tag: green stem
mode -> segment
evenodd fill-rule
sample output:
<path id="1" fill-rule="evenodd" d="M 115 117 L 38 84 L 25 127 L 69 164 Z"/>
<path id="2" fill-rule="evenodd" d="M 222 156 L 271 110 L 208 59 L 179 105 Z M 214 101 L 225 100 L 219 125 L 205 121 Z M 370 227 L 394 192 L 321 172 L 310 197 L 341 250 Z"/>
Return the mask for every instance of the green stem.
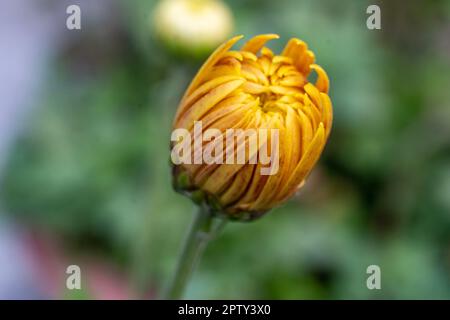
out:
<path id="1" fill-rule="evenodd" d="M 199 206 L 199 209 L 185 241 L 184 246 L 178 261 L 177 269 L 166 296 L 167 299 L 181 299 L 193 271 L 198 263 L 207 244 L 215 235 L 218 230 L 221 229 L 225 220 L 223 220 L 218 224 L 214 224 L 213 217 L 209 210 L 204 206 Z"/>

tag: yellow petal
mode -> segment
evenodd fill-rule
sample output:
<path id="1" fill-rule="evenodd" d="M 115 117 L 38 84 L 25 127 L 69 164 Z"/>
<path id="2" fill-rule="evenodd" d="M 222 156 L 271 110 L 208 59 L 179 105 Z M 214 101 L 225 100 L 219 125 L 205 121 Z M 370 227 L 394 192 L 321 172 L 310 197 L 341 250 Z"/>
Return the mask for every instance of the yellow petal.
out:
<path id="1" fill-rule="evenodd" d="M 277 118 L 274 124 L 274 128 L 279 130 L 279 137 L 282 139 L 278 139 L 275 143 L 279 143 L 278 147 L 275 151 L 275 155 L 271 155 L 271 158 L 278 157 L 279 164 L 279 168 L 277 173 L 269 176 L 264 185 L 261 192 L 256 200 L 252 204 L 249 209 L 257 211 L 262 209 L 278 194 L 280 186 L 283 177 L 284 171 L 281 169 L 286 168 L 285 163 L 287 159 L 286 148 L 291 148 L 292 146 L 287 146 L 284 139 L 285 131 L 281 119 Z M 270 144 L 274 143 L 273 140 Z"/>
<path id="2" fill-rule="evenodd" d="M 253 175 L 256 165 L 254 164 L 247 164 L 236 174 L 233 182 L 230 186 L 220 197 L 220 203 L 225 206 L 233 202 L 238 200 L 240 196 L 244 193 Z"/>
<path id="3" fill-rule="evenodd" d="M 262 35 L 258 35 L 254 37 L 249 40 L 242 46 L 241 50 L 244 51 L 253 52 L 251 53 L 257 54 L 260 49 L 264 46 L 267 41 L 274 39 L 278 39 L 280 37 L 276 34 L 264 34 Z"/>
<path id="4" fill-rule="evenodd" d="M 191 94 L 201 83 L 203 81 L 203 77 L 208 73 L 210 69 L 218 60 L 222 58 L 223 54 L 229 50 L 233 45 L 244 36 L 240 35 L 232 38 L 220 46 L 213 52 L 200 69 L 196 75 L 193 79 L 186 91 L 184 97 Z"/>
<path id="5" fill-rule="evenodd" d="M 329 79 L 326 73 L 323 68 L 316 64 L 312 64 L 310 68 L 316 71 L 318 77 L 316 81 L 315 86 L 319 91 L 324 93 L 328 93 L 329 87 Z"/>
<path id="6" fill-rule="evenodd" d="M 247 128 L 250 122 L 255 120 L 254 113 L 251 109 L 247 110 L 244 109 L 246 115 L 233 119 L 229 119 L 233 122 L 228 124 L 222 131 L 219 125 L 214 127 L 223 132 L 222 137 L 223 137 L 222 142 L 224 146 L 223 151 L 224 156 L 226 152 L 225 140 L 226 142 L 226 129 Z M 214 164 L 208 165 L 204 164 L 195 173 L 194 179 L 194 183 L 199 186 L 203 184 L 206 180 L 217 167 L 222 166 L 229 166 L 227 165 Z M 216 142 L 209 142 L 212 143 L 218 143 Z"/>
<path id="7" fill-rule="evenodd" d="M 323 93 L 320 94 L 322 99 L 324 108 L 323 113 L 323 120 L 326 133 L 326 137 L 327 139 L 329 135 L 331 130 L 332 124 L 333 115 L 332 106 L 331 100 L 327 94 Z"/>
<path id="8" fill-rule="evenodd" d="M 323 109 L 322 105 L 322 101 L 320 96 L 320 92 L 315 86 L 310 83 L 309 83 L 304 86 L 304 87 L 305 92 L 307 93 L 315 105 L 321 110 Z"/>
<path id="9" fill-rule="evenodd" d="M 225 83 L 229 82 L 233 80 L 238 80 L 243 78 L 235 75 L 228 75 L 213 79 L 205 83 L 198 88 L 190 95 L 183 99 L 177 111 L 175 118 L 175 123 L 181 115 L 192 106 L 192 104 L 202 97 L 207 93 L 213 89 Z"/>
<path id="10" fill-rule="evenodd" d="M 317 161 L 323 149 L 325 141 L 325 137 L 323 124 L 321 123 L 313 139 L 307 149 L 305 153 L 302 157 L 299 163 L 293 172 L 290 178 L 280 193 L 280 200 L 282 201 L 286 197 L 290 196 L 296 190 L 298 186 L 305 178 L 311 170 Z"/>
<path id="11" fill-rule="evenodd" d="M 309 145 L 309 144 L 313 137 L 313 131 L 312 126 L 309 119 L 302 110 L 298 110 L 298 114 L 300 119 L 301 137 L 301 152 L 302 158 L 305 153 Z"/>
<path id="12" fill-rule="evenodd" d="M 235 90 L 246 81 L 242 79 L 238 79 L 227 82 L 218 86 L 209 92 L 195 103 L 181 117 L 178 126 L 189 130 L 193 127 L 195 119 L 197 120 L 216 104 L 219 102 L 229 94 Z"/>

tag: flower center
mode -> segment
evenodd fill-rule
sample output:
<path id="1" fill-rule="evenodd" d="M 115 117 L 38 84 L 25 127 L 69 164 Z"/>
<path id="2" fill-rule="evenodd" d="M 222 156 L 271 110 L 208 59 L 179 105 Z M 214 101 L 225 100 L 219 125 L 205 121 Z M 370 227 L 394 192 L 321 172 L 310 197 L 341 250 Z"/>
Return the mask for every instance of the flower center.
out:
<path id="1" fill-rule="evenodd" d="M 306 78 L 294 65 L 291 58 L 273 54 L 268 48 L 262 48 L 260 57 L 252 56 L 246 53 L 247 57 L 241 62 L 241 74 L 245 77 L 247 81 L 243 86 L 244 91 L 259 100 L 261 108 L 265 111 L 281 108 L 290 107 L 296 107 L 302 100 L 304 92 L 303 86 L 307 83 Z"/>

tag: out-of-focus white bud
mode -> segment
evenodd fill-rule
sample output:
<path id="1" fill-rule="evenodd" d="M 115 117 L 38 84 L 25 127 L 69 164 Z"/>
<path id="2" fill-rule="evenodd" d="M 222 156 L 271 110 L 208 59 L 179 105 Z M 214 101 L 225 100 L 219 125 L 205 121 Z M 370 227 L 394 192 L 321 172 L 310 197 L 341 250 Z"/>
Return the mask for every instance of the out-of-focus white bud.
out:
<path id="1" fill-rule="evenodd" d="M 231 12 L 227 5 L 219 0 L 161 0 L 157 5 L 153 14 L 153 25 L 156 35 L 167 45 L 178 52 L 197 56 L 205 54 L 209 52 L 228 37 L 233 28 L 233 17 Z"/>

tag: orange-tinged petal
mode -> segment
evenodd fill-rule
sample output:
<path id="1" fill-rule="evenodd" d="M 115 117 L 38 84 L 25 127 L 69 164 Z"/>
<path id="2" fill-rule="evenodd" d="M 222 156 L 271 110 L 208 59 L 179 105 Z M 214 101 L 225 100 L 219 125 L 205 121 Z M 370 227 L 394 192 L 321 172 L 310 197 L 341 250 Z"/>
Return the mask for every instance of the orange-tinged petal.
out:
<path id="1" fill-rule="evenodd" d="M 225 75 L 220 77 L 215 78 L 205 83 L 194 91 L 191 95 L 187 96 L 182 102 L 179 108 L 175 117 L 175 120 L 177 120 L 179 116 L 185 112 L 195 102 L 203 96 L 208 93 L 213 89 L 225 83 L 229 82 L 233 80 L 238 80 L 243 78 L 235 75 Z"/>
<path id="2" fill-rule="evenodd" d="M 286 197 L 293 193 L 311 170 L 317 161 L 321 153 L 324 146 L 325 139 L 325 135 L 324 130 L 322 122 L 313 139 L 307 149 L 305 153 L 302 157 L 299 163 L 293 172 L 290 178 L 280 193 L 281 197 L 279 198 L 282 200 Z"/>
<path id="3" fill-rule="evenodd" d="M 324 93 L 328 93 L 329 87 L 329 79 L 326 73 L 323 68 L 316 64 L 312 64 L 310 68 L 317 72 L 317 76 L 318 76 L 316 81 L 315 86 L 319 91 Z"/>
<path id="4" fill-rule="evenodd" d="M 220 203 L 225 206 L 239 199 L 239 198 L 245 191 L 255 171 L 256 165 L 251 165 L 247 164 L 236 174 L 232 184 L 230 186 L 220 197 Z"/>
<path id="5" fill-rule="evenodd" d="M 264 35 L 259 35 L 254 37 L 249 40 L 242 46 L 241 50 L 251 52 L 255 54 L 264 46 L 267 41 L 274 39 L 278 39 L 280 37 L 276 34 L 262 34 Z"/>
<path id="6" fill-rule="evenodd" d="M 200 69 L 197 74 L 194 78 L 189 86 L 186 91 L 184 97 L 191 94 L 201 83 L 203 81 L 203 77 L 208 73 L 210 68 L 220 59 L 222 58 L 223 54 L 227 52 L 233 45 L 244 36 L 240 35 L 235 37 L 234 37 L 229 40 L 217 48 L 210 56 Z"/>
<path id="7" fill-rule="evenodd" d="M 217 103 L 239 87 L 246 81 L 238 78 L 238 80 L 233 80 L 220 85 L 213 89 L 208 93 L 200 99 L 188 110 L 181 117 L 178 126 L 182 128 L 187 128 L 188 130 L 193 127 L 193 123 L 203 115 Z"/>

